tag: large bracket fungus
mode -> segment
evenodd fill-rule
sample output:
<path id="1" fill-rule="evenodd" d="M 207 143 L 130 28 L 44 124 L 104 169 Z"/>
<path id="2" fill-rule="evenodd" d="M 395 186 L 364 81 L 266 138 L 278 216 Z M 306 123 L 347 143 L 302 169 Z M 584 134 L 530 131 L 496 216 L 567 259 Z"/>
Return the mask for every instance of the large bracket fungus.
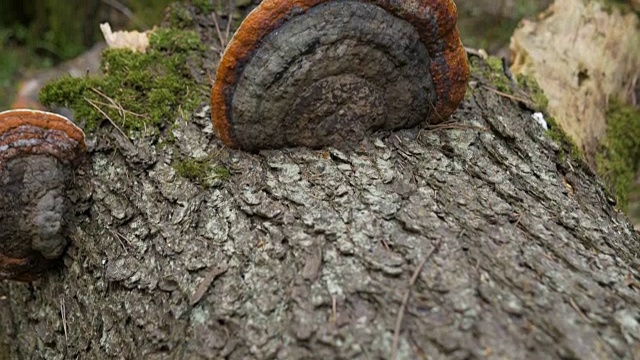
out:
<path id="1" fill-rule="evenodd" d="M 68 241 L 65 233 L 66 223 L 66 188 L 72 178 L 73 171 L 86 149 L 83 131 L 64 117 L 53 113 L 31 110 L 13 110 L 0 113 L 0 279 L 11 279 L 23 281 L 31 281 L 65 251 Z"/>
<path id="2" fill-rule="evenodd" d="M 218 68 L 211 99 L 213 123 L 219 136 L 228 146 L 250 150 L 291 146 L 305 146 L 313 148 L 362 140 L 365 134 L 380 129 L 388 130 L 411 127 L 423 122 L 438 123 L 449 117 L 463 99 L 469 74 L 468 62 L 456 28 L 457 12 L 453 0 L 264 0 L 243 22 L 228 45 Z"/>

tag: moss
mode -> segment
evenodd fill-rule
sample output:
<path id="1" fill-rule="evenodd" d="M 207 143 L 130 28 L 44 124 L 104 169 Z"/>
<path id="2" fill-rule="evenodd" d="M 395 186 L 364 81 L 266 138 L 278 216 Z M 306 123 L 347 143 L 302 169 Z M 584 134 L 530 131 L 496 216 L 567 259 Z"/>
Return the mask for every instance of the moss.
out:
<path id="1" fill-rule="evenodd" d="M 624 212 L 628 208 L 629 194 L 632 189 L 640 158 L 640 111 L 633 107 L 616 100 L 612 100 L 607 111 L 607 133 L 596 156 L 596 165 L 598 174 L 607 182 L 614 192 L 619 206 Z"/>
<path id="2" fill-rule="evenodd" d="M 204 50 L 204 46 L 201 41 L 199 35 L 193 31 L 177 31 L 172 29 L 162 28 L 164 29 L 159 29 L 153 33 L 149 40 L 151 48 L 161 51 L 168 51 L 175 52 L 179 51 L 183 52 Z"/>
<path id="3" fill-rule="evenodd" d="M 134 28 L 146 30 L 150 28 L 152 25 L 157 24 L 161 21 L 164 15 L 164 11 L 174 0 L 136 0 L 126 2 L 130 10 L 136 15 L 131 20 Z"/>
<path id="4" fill-rule="evenodd" d="M 549 130 L 545 134 L 560 145 L 560 151 L 559 153 L 560 161 L 563 162 L 567 159 L 567 155 L 571 159 L 578 162 L 582 162 L 584 159 L 582 152 L 570 136 L 564 131 L 555 118 L 549 115 L 545 115 L 545 119 L 547 122 Z"/>
<path id="5" fill-rule="evenodd" d="M 20 67 L 24 65 L 23 61 L 26 56 L 23 55 L 18 51 L 9 46 L 8 39 L 10 32 L 6 30 L 0 30 L 0 108 L 3 109 L 9 108 L 18 89 L 15 79 L 17 77 Z"/>
<path id="6" fill-rule="evenodd" d="M 231 177 L 229 170 L 223 166 L 213 165 L 210 158 L 206 158 L 204 159 L 183 159 L 174 161 L 172 165 L 178 174 L 183 177 L 192 181 L 196 182 L 201 185 L 207 187 L 212 185 L 213 181 L 218 180 L 227 180 Z"/>
<path id="7" fill-rule="evenodd" d="M 490 56 L 485 60 L 481 60 L 475 57 L 472 57 L 470 63 L 470 68 L 472 75 L 487 79 L 492 86 L 497 90 L 509 94 L 513 94 L 511 80 L 505 75 L 501 58 Z"/>
<path id="8" fill-rule="evenodd" d="M 544 112 L 546 111 L 549 103 L 548 99 L 542 90 L 533 76 L 529 75 L 517 75 L 516 80 L 517 84 L 522 88 L 526 90 L 533 103 L 534 109 L 535 111 Z"/>
<path id="9" fill-rule="evenodd" d="M 69 6 L 60 6 L 59 2 L 54 0 L 47 0 L 45 3 L 45 11 L 48 15 L 47 24 L 47 30 L 44 34 L 44 39 L 51 50 L 61 59 L 69 59 L 80 54 L 88 43 L 94 36 L 94 31 L 86 30 L 91 35 L 85 36 L 85 31 L 83 21 L 69 21 L 69 19 L 74 19 L 78 18 L 85 19 L 92 24 L 96 23 L 95 19 L 87 16 L 89 11 L 97 11 L 97 5 L 95 1 L 90 1 L 86 3 L 82 1 L 78 1 L 74 4 L 69 4 Z"/>
<path id="10" fill-rule="evenodd" d="M 191 28 L 194 23 L 194 16 L 184 4 L 175 3 L 170 6 L 168 13 L 168 20 L 171 27 L 181 29 Z"/>
<path id="11" fill-rule="evenodd" d="M 544 92 L 532 75 L 524 75 L 520 74 L 516 76 L 516 83 L 519 89 L 525 92 L 531 103 L 529 104 L 533 107 L 532 111 L 540 112 L 544 115 L 548 128 L 546 135 L 560 145 L 559 157 L 561 162 L 564 162 L 568 157 L 576 162 L 580 162 L 584 161 L 583 153 L 573 140 L 562 128 L 556 119 L 548 113 L 547 107 L 549 102 Z"/>
<path id="12" fill-rule="evenodd" d="M 613 13 L 616 9 L 623 15 L 629 14 L 634 12 L 633 8 L 628 0 L 605 0 L 600 3 L 603 5 L 603 9 L 609 13 Z"/>
<path id="13" fill-rule="evenodd" d="M 105 118 L 105 114 L 119 127 L 133 136 L 135 132 L 144 130 L 146 134 L 155 133 L 164 124 L 177 118 L 179 110 L 190 112 L 203 100 L 201 94 L 207 92 L 207 86 L 196 83 L 186 66 L 189 60 L 197 60 L 197 52 L 203 48 L 197 33 L 190 31 L 159 29 L 150 36 L 150 46 L 145 54 L 125 49 L 108 49 L 103 52 L 101 65 L 104 76 L 78 78 L 64 77 L 46 85 L 40 93 L 40 101 L 47 106 L 64 106 L 73 110 L 76 118 L 84 122 L 84 126 L 87 131 L 95 129 Z"/>
<path id="14" fill-rule="evenodd" d="M 543 113 L 549 129 L 546 133 L 546 135 L 560 145 L 559 157 L 561 162 L 568 158 L 567 157 L 575 161 L 582 162 L 584 158 L 582 153 L 577 145 L 566 133 L 559 124 L 547 111 L 548 103 L 548 99 L 539 85 L 533 76 L 529 76 L 517 75 L 515 84 L 512 85 L 510 81 L 504 73 L 504 71 L 501 59 L 496 57 L 490 57 L 485 61 L 472 57 L 470 63 L 472 76 L 487 79 L 500 91 L 510 94 L 517 91 L 519 96 L 528 97 L 530 101 L 528 105 L 532 106 L 534 111 Z"/>
<path id="15" fill-rule="evenodd" d="M 211 13 L 215 8 L 214 3 L 213 5 L 213 0 L 192 0 L 191 2 L 193 6 L 199 10 L 203 13 Z"/>
<path id="16" fill-rule="evenodd" d="M 505 74 L 503 66 L 502 59 L 492 56 L 488 56 L 490 57 L 486 60 L 490 70 L 491 70 L 489 74 L 485 74 L 486 77 L 491 80 L 491 82 L 495 87 L 499 91 L 509 94 L 513 94 L 511 83 L 509 79 Z"/>
<path id="17" fill-rule="evenodd" d="M 230 172 L 226 167 L 222 166 L 214 166 L 213 168 L 212 175 L 213 175 L 215 179 L 226 180 L 227 180 L 231 177 L 231 173 Z"/>

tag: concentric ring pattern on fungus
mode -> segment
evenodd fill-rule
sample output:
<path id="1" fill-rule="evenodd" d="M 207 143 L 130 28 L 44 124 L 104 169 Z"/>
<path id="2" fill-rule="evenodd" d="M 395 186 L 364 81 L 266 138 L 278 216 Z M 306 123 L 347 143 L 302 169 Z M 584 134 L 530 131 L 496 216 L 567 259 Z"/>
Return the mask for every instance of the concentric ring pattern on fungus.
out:
<path id="1" fill-rule="evenodd" d="M 229 146 L 249 150 L 295 146 L 319 147 L 361 140 L 366 134 L 379 129 L 395 129 L 412 127 L 422 122 L 437 123 L 447 119 L 463 99 L 469 74 L 467 59 L 456 28 L 456 7 L 452 0 L 361 0 L 328 1 L 324 0 L 264 0 L 243 22 L 228 45 L 218 68 L 211 98 L 213 122 L 219 137 Z"/>

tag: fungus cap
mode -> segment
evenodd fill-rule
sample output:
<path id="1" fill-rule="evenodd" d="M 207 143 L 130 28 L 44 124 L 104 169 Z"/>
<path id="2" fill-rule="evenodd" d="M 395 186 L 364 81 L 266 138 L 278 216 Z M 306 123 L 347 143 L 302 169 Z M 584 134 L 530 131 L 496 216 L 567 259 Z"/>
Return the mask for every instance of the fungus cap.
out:
<path id="1" fill-rule="evenodd" d="M 252 150 L 290 146 L 320 147 L 341 141 L 361 138 L 363 134 L 380 128 L 389 129 L 412 127 L 421 122 L 437 123 L 447 119 L 459 105 L 464 96 L 469 75 L 468 63 L 456 26 L 457 12 L 453 0 L 264 0 L 243 22 L 229 43 L 219 64 L 211 96 L 212 119 L 218 135 L 228 146 Z"/>
<path id="2" fill-rule="evenodd" d="M 58 114 L 37 110 L 17 109 L 0 112 L 0 172 L 4 162 L 14 157 L 35 154 L 45 154 L 53 156 L 65 164 L 75 164 L 77 160 L 86 149 L 83 131 L 67 118 Z"/>
<path id="3" fill-rule="evenodd" d="M 83 131 L 65 117 L 48 112 L 22 109 L 0 112 L 0 279 L 9 279 L 21 281 L 33 281 L 44 271 L 54 264 L 67 247 L 68 239 L 65 232 L 68 215 L 66 204 L 66 189 L 70 181 L 73 168 L 78 165 L 86 148 Z"/>

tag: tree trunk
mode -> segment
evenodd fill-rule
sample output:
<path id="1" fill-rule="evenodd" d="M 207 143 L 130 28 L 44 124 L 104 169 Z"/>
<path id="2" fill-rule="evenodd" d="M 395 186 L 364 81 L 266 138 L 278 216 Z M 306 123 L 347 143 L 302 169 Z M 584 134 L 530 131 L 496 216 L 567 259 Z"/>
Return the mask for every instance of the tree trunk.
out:
<path id="1" fill-rule="evenodd" d="M 586 165 L 566 155 L 565 146 L 554 143 L 524 108 L 480 86 L 469 89 L 469 95 L 448 126 L 408 130 L 372 136 L 355 149 L 315 151 L 301 148 L 251 154 L 222 147 L 213 134 L 207 106 L 165 127 L 163 135 L 176 141 L 159 145 L 158 138 L 129 140 L 108 125 L 94 132 L 91 159 L 76 177 L 73 239 L 62 266 L 32 284 L 0 282 L 0 336 L 10 359 L 391 359 L 602 359 L 640 359 L 640 243 L 635 232 Z M 229 169 L 232 176 L 206 188 L 179 176 L 171 163 L 175 156 L 196 157 L 204 152 Z M 486 84 L 485 65 L 476 59 L 472 84 Z"/>

